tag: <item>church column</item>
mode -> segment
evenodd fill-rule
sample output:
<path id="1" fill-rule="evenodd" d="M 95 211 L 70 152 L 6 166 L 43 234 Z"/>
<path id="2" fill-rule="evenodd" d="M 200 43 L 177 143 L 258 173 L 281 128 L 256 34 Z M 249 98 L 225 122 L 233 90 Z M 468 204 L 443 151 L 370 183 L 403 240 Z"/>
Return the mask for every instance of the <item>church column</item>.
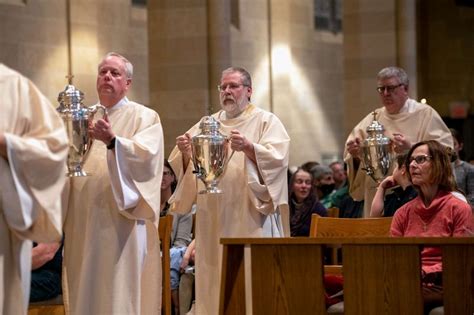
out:
<path id="1" fill-rule="evenodd" d="M 397 0 L 380 1 L 376 0 L 353 0 L 344 2 L 343 17 L 344 43 L 343 47 L 344 53 L 343 59 L 344 63 L 344 127 L 346 136 L 358 122 L 368 113 L 381 105 L 376 89 L 376 75 L 383 67 L 396 65 L 399 60 L 399 54 L 397 38 Z M 417 73 L 409 73 L 410 78 Z"/>
<path id="2" fill-rule="evenodd" d="M 216 87 L 219 80 L 221 70 L 230 64 L 229 31 L 229 8 L 227 2 L 216 0 L 201 1 L 197 0 L 187 1 L 183 3 L 179 1 L 151 0 L 148 4 L 148 22 L 150 106 L 159 112 L 162 120 L 165 138 L 166 156 L 175 145 L 175 138 L 186 131 L 202 117 L 217 109 L 218 103 Z"/>

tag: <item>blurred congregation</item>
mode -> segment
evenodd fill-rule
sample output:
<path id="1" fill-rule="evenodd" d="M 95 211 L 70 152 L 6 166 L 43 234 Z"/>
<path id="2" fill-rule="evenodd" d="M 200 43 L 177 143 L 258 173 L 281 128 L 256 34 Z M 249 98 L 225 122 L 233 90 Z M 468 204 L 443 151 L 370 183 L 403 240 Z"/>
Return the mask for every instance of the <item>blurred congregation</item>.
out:
<path id="1" fill-rule="evenodd" d="M 118 314 L 210 315 L 221 314 L 474 314 L 474 251 L 474 106 L 474 2 L 467 0 L 228 0 L 222 1 L 110 0 L 0 0 L 0 237 L 0 313 L 9 315 Z M 370 247 L 387 246 L 374 265 L 388 263 L 390 254 L 404 246 L 416 246 L 414 265 L 394 258 L 395 269 L 357 269 L 354 255 L 358 242 L 371 242 Z M 300 250 L 304 246 L 321 249 L 321 255 L 280 258 L 286 250 L 271 251 L 281 245 Z M 304 259 L 318 260 L 317 278 L 303 273 Z M 259 246 L 275 246 L 263 255 L 250 244 L 263 240 Z M 297 261 L 290 273 L 295 276 L 286 283 L 283 269 Z M 259 279 L 258 269 L 270 270 L 272 279 Z M 367 292 L 352 289 L 356 277 Z M 377 296 L 378 280 L 387 296 Z M 318 286 L 317 297 L 304 285 Z M 402 291 L 415 292 L 408 303 Z M 450 291 L 462 277 L 458 292 Z M 382 281 L 389 274 L 396 280 Z M 257 289 L 263 282 L 268 291 Z M 456 272 L 452 256 L 460 266 Z M 415 282 L 403 282 L 405 275 Z"/>

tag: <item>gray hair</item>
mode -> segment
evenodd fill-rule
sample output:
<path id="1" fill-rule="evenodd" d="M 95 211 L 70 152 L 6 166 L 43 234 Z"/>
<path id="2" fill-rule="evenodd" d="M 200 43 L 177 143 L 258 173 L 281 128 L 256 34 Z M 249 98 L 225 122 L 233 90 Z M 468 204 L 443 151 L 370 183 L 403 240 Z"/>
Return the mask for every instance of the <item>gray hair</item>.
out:
<path id="1" fill-rule="evenodd" d="M 408 87 L 409 81 L 406 71 L 401 68 L 393 66 L 389 67 L 388 67 L 381 69 L 377 75 L 377 80 L 387 79 L 390 78 L 394 77 L 398 78 L 399 82 L 404 85 Z"/>
<path id="2" fill-rule="evenodd" d="M 312 167 L 310 172 L 312 173 L 314 179 L 318 180 L 322 178 L 325 175 L 329 174 L 333 175 L 333 171 L 332 170 L 329 166 L 323 165 L 317 165 L 313 167 Z"/>
<path id="3" fill-rule="evenodd" d="M 133 66 L 131 62 L 128 59 L 121 55 L 115 52 L 111 52 L 107 53 L 99 64 L 99 68 L 103 61 L 109 57 L 116 57 L 120 59 L 124 64 L 125 72 L 127 79 L 132 79 L 133 73 Z"/>
<path id="4" fill-rule="evenodd" d="M 242 84 L 249 87 L 252 87 L 252 82 L 251 77 L 248 71 L 243 68 L 239 67 L 230 67 L 222 71 L 222 76 L 226 75 L 225 74 L 237 72 L 241 74 L 242 78 Z"/>

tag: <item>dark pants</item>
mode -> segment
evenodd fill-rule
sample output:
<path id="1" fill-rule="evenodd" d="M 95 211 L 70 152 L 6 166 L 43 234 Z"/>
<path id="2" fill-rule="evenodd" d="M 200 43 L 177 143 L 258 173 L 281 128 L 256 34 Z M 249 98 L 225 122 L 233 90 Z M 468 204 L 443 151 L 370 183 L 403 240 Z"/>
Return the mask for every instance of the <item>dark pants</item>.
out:
<path id="1" fill-rule="evenodd" d="M 441 271 L 436 273 L 428 274 L 422 281 L 422 294 L 424 302 L 424 313 L 428 314 L 432 309 L 443 305 L 443 294 L 442 279 L 442 275 Z"/>
<path id="2" fill-rule="evenodd" d="M 38 271 L 32 271 L 31 277 L 30 302 L 37 302 L 46 300 L 54 298 L 58 296 L 62 292 L 61 283 L 61 278 L 59 273 L 53 272 L 49 270 L 42 270 Z"/>

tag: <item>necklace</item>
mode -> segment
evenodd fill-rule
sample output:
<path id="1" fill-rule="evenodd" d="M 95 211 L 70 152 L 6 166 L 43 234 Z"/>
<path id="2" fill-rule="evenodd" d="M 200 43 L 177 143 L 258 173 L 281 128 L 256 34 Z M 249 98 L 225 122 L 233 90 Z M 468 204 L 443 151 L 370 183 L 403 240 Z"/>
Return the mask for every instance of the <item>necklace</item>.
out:
<path id="1" fill-rule="evenodd" d="M 427 221 L 429 222 L 425 222 L 421 216 L 415 211 L 414 212 L 418 217 L 422 223 L 423 225 L 423 232 L 427 232 L 428 228 L 433 220 L 435 219 L 436 215 L 435 213 L 433 216 Z"/>

